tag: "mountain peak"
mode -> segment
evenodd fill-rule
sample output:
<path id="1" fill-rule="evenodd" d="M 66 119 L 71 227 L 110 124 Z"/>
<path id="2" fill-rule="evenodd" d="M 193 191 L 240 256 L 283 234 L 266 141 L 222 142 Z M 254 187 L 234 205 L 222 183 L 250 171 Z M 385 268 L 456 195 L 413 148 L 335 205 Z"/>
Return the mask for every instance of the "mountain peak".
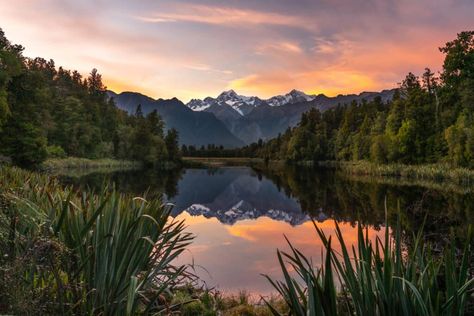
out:
<path id="1" fill-rule="evenodd" d="M 299 95 L 306 95 L 305 93 L 301 91 L 296 89 L 292 89 L 288 94 Z"/>
<path id="2" fill-rule="evenodd" d="M 194 99 L 188 102 L 187 106 L 195 111 L 210 111 L 211 108 L 220 107 L 221 110 L 226 109 L 237 112 L 240 116 L 244 116 L 251 112 L 254 108 L 262 104 L 264 102 L 262 100 L 256 97 L 250 97 L 244 96 L 237 94 L 233 89 L 229 89 L 231 90 L 224 91 L 217 96 L 217 98 L 207 97 L 202 100 L 198 100 Z"/>
<path id="3" fill-rule="evenodd" d="M 280 106 L 288 104 L 311 101 L 315 99 L 315 95 L 308 95 L 305 93 L 299 90 L 293 89 L 288 93 L 284 95 L 281 95 L 275 96 L 265 101 L 271 106 Z"/>
<path id="4" fill-rule="evenodd" d="M 238 96 L 238 94 L 232 89 L 225 91 L 220 94 L 217 98 L 217 99 L 221 99 L 226 98 L 226 99 L 231 98 L 237 98 Z"/>

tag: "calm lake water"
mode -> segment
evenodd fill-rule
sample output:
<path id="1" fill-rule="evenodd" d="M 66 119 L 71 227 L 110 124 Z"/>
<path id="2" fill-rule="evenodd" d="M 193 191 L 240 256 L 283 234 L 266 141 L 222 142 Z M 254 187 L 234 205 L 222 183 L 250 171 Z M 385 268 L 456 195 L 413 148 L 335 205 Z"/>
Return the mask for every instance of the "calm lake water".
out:
<path id="1" fill-rule="evenodd" d="M 336 172 L 312 169 L 282 168 L 275 170 L 257 171 L 248 167 L 224 167 L 216 169 L 185 169 L 171 172 L 137 171 L 92 174 L 62 177 L 64 182 L 98 189 L 106 181 L 113 181 L 119 190 L 140 194 L 149 188 L 149 195 L 164 195 L 167 200 L 175 204 L 172 216 L 185 220 L 189 231 L 195 234 L 196 238 L 189 250 L 178 259 L 180 263 L 194 263 L 196 272 L 208 285 L 224 292 L 234 292 L 245 290 L 252 293 L 267 294 L 274 291 L 261 273 L 280 278 L 276 249 L 288 250 L 284 235 L 302 252 L 312 257 L 315 266 L 320 264 L 322 245 L 317 237 L 311 218 L 329 235 L 334 233 L 334 222 L 338 220 L 347 244 L 353 243 L 356 239 L 356 226 L 359 221 L 367 227 L 370 238 L 382 237 L 385 231 L 385 216 L 392 220 L 400 215 L 406 242 L 410 242 L 411 232 L 419 228 L 427 215 L 424 238 L 436 241 L 445 240 L 449 232 L 462 237 L 466 230 L 467 223 L 474 223 L 474 198 L 472 188 L 453 185 L 426 182 L 416 183 L 385 179 L 349 178 Z"/>

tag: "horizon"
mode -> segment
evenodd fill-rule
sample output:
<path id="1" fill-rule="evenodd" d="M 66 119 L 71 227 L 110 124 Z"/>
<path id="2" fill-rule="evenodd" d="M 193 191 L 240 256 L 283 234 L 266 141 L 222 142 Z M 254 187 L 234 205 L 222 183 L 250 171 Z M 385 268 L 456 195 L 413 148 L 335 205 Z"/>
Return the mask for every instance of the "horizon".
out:
<path id="1" fill-rule="evenodd" d="M 293 89 L 316 95 L 334 96 L 396 88 L 408 72 L 420 75 L 426 66 L 436 73 L 442 69 L 443 54 L 437 50 L 458 33 L 471 27 L 474 3 L 466 0 L 456 1 L 441 0 L 434 4 L 428 0 L 411 3 L 404 0 L 366 2 L 362 1 L 314 2 L 303 0 L 291 3 L 275 0 L 263 3 L 250 0 L 219 3 L 212 1 L 145 1 L 138 3 L 113 2 L 105 0 L 97 2 L 87 1 L 82 2 L 51 0 L 41 3 L 29 0 L 11 2 L 1 0 L 3 8 L 0 12 L 1 26 L 10 40 L 25 47 L 25 56 L 51 59 L 66 69 L 77 70 L 85 76 L 95 67 L 100 72 L 108 89 L 117 92 L 135 91 L 153 98 L 177 98 L 186 103 L 193 99 L 202 99 L 232 89 L 243 95 L 250 95 L 265 99 L 275 95 L 282 95 Z"/>

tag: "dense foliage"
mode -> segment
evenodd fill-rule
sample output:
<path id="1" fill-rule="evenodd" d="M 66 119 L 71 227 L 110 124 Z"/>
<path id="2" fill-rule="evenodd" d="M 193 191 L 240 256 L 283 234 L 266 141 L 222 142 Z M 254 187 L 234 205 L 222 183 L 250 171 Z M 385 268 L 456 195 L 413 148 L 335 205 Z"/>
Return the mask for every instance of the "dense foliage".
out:
<path id="1" fill-rule="evenodd" d="M 110 158 L 138 160 L 153 166 L 163 161 L 179 159 L 177 140 L 178 136 L 176 130 L 170 130 L 165 137 L 163 122 L 157 113 L 153 112 L 144 117 L 139 106 L 136 115 L 129 115 L 116 107 L 113 100 L 108 97 L 100 74 L 94 68 L 86 79 L 76 71 L 71 71 L 56 67 L 54 61 L 40 58 L 30 59 L 22 55 L 23 47 L 11 44 L 0 29 L 0 154 L 11 158 L 15 164 L 26 167 L 34 167 L 48 157 L 57 157 L 72 156 L 90 158 Z"/>

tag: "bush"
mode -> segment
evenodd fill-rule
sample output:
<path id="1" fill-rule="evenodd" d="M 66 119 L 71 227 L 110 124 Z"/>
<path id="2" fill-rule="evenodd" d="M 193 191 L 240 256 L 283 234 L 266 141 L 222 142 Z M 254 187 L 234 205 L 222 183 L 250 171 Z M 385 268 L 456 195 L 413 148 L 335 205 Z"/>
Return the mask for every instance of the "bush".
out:
<path id="1" fill-rule="evenodd" d="M 66 156 L 66 154 L 64 150 L 61 146 L 53 145 L 51 145 L 47 147 L 47 154 L 48 158 L 65 158 Z"/>

